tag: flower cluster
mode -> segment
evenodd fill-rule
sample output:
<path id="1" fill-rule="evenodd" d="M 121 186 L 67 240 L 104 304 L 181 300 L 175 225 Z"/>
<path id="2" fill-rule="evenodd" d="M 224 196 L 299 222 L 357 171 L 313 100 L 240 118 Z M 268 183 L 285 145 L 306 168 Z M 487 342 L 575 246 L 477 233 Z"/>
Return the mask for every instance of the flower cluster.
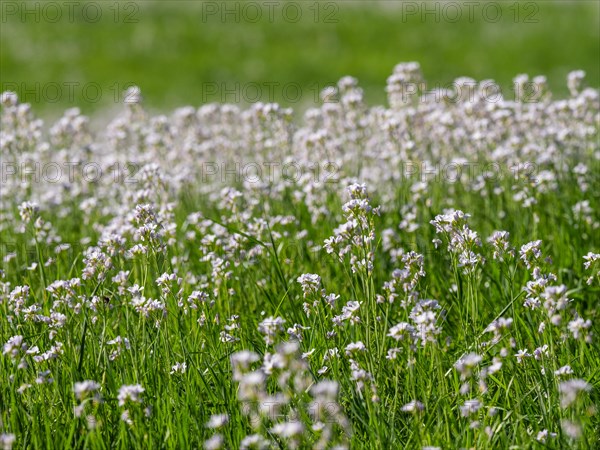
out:
<path id="1" fill-rule="evenodd" d="M 387 81 L 388 105 L 369 106 L 356 79 L 348 76 L 322 92 L 322 101 L 296 119 L 290 110 L 274 104 L 186 106 L 158 116 L 145 109 L 139 87 L 129 90 L 124 108 L 103 128 L 74 108 L 47 126 L 13 92 L 0 97 L 2 192 L 0 199 L 0 369 L 0 396 L 9 406 L 0 412 L 0 447 L 37 446 L 51 433 L 58 446 L 99 446 L 98 442 L 203 448 L 354 448 L 370 444 L 388 448 L 444 448 L 452 435 L 457 447 L 576 447 L 593 441 L 597 427 L 596 387 L 599 256 L 596 239 L 600 221 L 597 203 L 599 90 L 585 87 L 581 71 L 568 75 L 569 98 L 553 99 L 545 77 L 517 76 L 517 87 L 535 86 L 537 92 L 489 103 L 485 92 L 495 83 L 460 77 L 448 91 L 429 90 L 418 63 L 399 64 Z"/>

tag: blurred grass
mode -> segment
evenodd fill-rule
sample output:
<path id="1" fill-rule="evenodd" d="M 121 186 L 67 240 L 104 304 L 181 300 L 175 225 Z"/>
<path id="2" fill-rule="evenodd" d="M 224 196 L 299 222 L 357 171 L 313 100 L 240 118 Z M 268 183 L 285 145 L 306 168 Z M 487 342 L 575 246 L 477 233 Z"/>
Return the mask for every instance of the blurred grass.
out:
<path id="1" fill-rule="evenodd" d="M 369 103 L 383 102 L 385 81 L 397 62 L 414 60 L 421 63 L 426 78 L 430 84 L 447 84 L 459 76 L 497 80 L 510 96 L 511 79 L 518 73 L 545 74 L 552 89 L 559 95 L 566 95 L 565 77 L 571 69 L 586 70 L 588 84 L 597 87 L 600 83 L 600 9 L 596 1 L 491 2 L 502 6 L 500 19 L 495 23 L 483 17 L 496 14 L 493 6 L 484 10 L 485 2 L 476 2 L 470 21 L 468 5 L 460 1 L 462 17 L 454 23 L 452 9 L 442 10 L 445 2 L 296 2 L 303 16 L 296 24 L 291 21 L 295 8 L 284 9 L 285 2 L 253 2 L 261 11 L 263 19 L 251 24 L 254 11 L 243 2 L 159 1 L 134 2 L 78 2 L 71 18 L 65 2 L 51 2 L 59 6 L 62 16 L 55 24 L 48 20 L 56 12 L 40 2 L 18 2 L 3 1 L 0 28 L 0 88 L 15 90 L 38 111 L 47 113 L 78 105 L 86 112 L 109 107 L 119 100 L 122 89 L 131 84 L 139 84 L 149 107 L 160 110 L 188 104 L 197 105 L 209 101 L 243 102 L 248 100 L 277 101 L 292 106 L 314 102 L 318 90 L 345 75 L 355 75 L 365 89 Z M 83 9 L 86 3 L 94 4 L 86 13 L 91 20 L 98 8 L 103 14 L 96 23 L 84 20 Z M 409 14 L 409 3 L 417 7 L 416 14 Z M 240 11 L 222 17 L 223 11 Z M 303 101 L 298 102 L 299 86 Z M 135 23 L 125 23 L 128 16 Z"/>

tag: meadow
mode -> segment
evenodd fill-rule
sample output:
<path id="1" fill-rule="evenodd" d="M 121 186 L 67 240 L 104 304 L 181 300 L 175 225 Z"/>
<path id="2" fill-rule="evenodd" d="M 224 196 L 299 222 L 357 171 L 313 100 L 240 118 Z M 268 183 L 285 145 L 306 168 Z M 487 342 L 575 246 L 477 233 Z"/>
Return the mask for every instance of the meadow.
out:
<path id="1" fill-rule="evenodd" d="M 586 87 L 581 71 L 569 75 L 570 98 L 552 101 L 543 78 L 536 78 L 518 101 L 499 99 L 499 86 L 462 77 L 452 91 L 412 93 L 424 82 L 418 63 L 398 64 L 388 82 L 389 107 L 367 107 L 356 78 L 345 77 L 322 93 L 323 105 L 308 110 L 297 124 L 290 110 L 274 104 L 256 104 L 246 110 L 227 103 L 178 108 L 169 115 L 152 116 L 144 110 L 139 89 L 127 91 L 124 109 L 99 134 L 89 130 L 89 119 L 73 108 L 48 129 L 14 93 L 2 94 L 3 156 L 2 229 L 3 250 L 0 405 L 4 447 L 74 448 L 598 448 L 600 357 L 597 335 L 600 264 L 598 233 L 598 90 Z"/>
<path id="2" fill-rule="evenodd" d="M 52 22 L 50 9 L 22 18 L 15 2 L 3 2 L 0 32 L 0 331 L 0 448 L 99 449 L 197 448 L 214 449 L 600 449 L 600 140 L 598 5 L 592 2 L 501 3 L 504 20 L 432 20 L 387 1 L 369 7 L 357 2 L 302 3 L 303 20 L 293 21 L 275 6 L 276 19 L 249 20 L 252 11 L 223 13 L 223 2 L 148 2 L 102 3 L 103 18 L 96 23 L 80 11 Z M 91 101 L 81 89 L 51 97 L 52 84 L 100 85 L 100 97 Z M 245 88 L 256 83 L 276 88 L 254 99 Z M 300 99 L 274 85 L 298 84 Z"/>

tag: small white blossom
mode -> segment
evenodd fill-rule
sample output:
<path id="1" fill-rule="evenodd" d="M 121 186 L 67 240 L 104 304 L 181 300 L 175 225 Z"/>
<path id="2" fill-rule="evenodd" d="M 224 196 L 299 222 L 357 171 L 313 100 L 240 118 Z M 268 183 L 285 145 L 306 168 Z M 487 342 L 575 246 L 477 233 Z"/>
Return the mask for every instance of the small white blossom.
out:
<path id="1" fill-rule="evenodd" d="M 124 385 L 120 387 L 119 392 L 117 397 L 119 406 L 124 406 L 127 402 L 140 403 L 142 400 L 141 396 L 145 390 L 141 385 L 137 384 L 135 385 Z"/>

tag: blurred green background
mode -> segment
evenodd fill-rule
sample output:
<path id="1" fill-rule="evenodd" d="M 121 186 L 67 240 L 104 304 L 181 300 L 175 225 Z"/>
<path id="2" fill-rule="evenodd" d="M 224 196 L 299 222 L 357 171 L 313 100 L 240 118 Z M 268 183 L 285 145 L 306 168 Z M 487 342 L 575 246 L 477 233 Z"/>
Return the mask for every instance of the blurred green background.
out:
<path id="1" fill-rule="evenodd" d="M 446 85 L 459 76 L 497 80 L 509 97 L 515 74 L 546 75 L 556 95 L 566 96 L 565 77 L 570 70 L 583 69 L 587 74 L 587 84 L 596 87 L 600 84 L 600 1 L 486 2 L 406 1 L 221 1 L 64 1 L 27 2 L 2 0 L 0 26 L 0 82 L 2 90 L 16 90 L 24 101 L 34 104 L 37 112 L 53 115 L 66 107 L 79 106 L 87 113 L 116 106 L 128 84 L 140 85 L 147 105 L 156 111 L 220 100 L 232 102 L 275 101 L 301 108 L 316 101 L 317 91 L 347 74 L 358 78 L 371 105 L 385 101 L 384 83 L 398 61 L 419 61 L 429 85 Z"/>

